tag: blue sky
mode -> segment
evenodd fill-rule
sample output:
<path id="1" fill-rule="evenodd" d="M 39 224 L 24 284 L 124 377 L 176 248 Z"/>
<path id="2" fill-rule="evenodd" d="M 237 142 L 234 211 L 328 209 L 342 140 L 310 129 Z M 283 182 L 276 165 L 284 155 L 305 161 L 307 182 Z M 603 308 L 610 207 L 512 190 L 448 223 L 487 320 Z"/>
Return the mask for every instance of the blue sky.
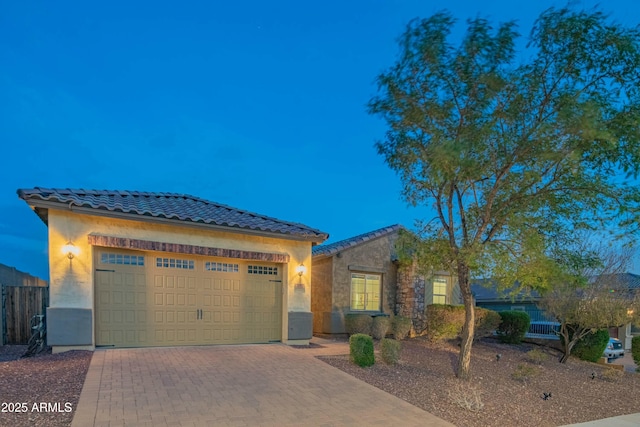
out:
<path id="1" fill-rule="evenodd" d="M 340 1 L 309 2 L 299 1 L 139 1 L 81 2 L 24 0 L 4 3 L 0 17 L 0 138 L 3 155 L 0 184 L 0 262 L 48 279 L 46 226 L 16 195 L 17 188 L 48 187 L 131 190 L 184 193 L 286 220 L 300 222 L 329 233 L 331 242 L 395 223 L 411 227 L 417 218 L 431 218 L 430 209 L 409 207 L 401 200 L 399 180 L 376 152 L 373 144 L 384 136 L 384 122 L 367 114 L 365 104 L 376 93 L 375 76 L 392 64 L 398 51 L 395 41 L 411 18 L 429 16 L 446 6 L 461 22 L 478 15 L 495 21 L 518 20 L 521 33 L 527 35 L 535 17 L 546 8 L 567 3 L 548 0 L 526 1 Z M 635 0 L 608 0 L 602 8 L 626 26 L 640 23 L 640 3 Z M 596 1 L 580 1 L 579 6 L 592 7 Z"/>

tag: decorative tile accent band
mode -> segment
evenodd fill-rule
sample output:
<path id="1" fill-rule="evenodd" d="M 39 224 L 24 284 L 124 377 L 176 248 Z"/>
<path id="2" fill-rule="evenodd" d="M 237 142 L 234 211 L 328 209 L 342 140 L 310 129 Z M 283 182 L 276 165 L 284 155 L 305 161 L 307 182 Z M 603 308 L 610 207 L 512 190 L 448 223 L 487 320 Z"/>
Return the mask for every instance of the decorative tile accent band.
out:
<path id="1" fill-rule="evenodd" d="M 123 238 L 119 237 L 89 234 L 88 241 L 90 245 L 115 248 L 178 253 L 195 255 L 220 257 L 280 263 L 288 263 L 290 259 L 289 254 L 267 253 L 261 252 L 219 248 L 151 241 L 138 239 Z"/>

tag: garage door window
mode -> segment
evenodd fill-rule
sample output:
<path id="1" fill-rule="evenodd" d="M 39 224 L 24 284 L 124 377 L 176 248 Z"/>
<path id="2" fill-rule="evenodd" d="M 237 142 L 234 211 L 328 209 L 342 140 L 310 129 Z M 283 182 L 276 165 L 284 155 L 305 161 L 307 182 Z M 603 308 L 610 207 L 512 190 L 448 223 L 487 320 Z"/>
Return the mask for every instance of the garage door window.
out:
<path id="1" fill-rule="evenodd" d="M 161 258 L 157 257 L 156 260 L 156 266 L 163 268 L 173 268 L 193 270 L 195 267 L 193 260 L 180 259 L 170 258 Z"/>
<path id="2" fill-rule="evenodd" d="M 205 262 L 205 271 L 228 272 L 235 272 L 235 273 L 239 272 L 239 265 L 231 263 L 209 262 Z"/>
<path id="3" fill-rule="evenodd" d="M 102 253 L 100 261 L 103 264 L 131 265 L 136 266 L 144 266 L 144 256 L 140 256 L 117 254 L 112 254 Z"/>
<path id="4" fill-rule="evenodd" d="M 278 275 L 278 267 L 257 266 L 249 265 L 248 268 L 248 272 L 249 274 L 270 275 Z"/>

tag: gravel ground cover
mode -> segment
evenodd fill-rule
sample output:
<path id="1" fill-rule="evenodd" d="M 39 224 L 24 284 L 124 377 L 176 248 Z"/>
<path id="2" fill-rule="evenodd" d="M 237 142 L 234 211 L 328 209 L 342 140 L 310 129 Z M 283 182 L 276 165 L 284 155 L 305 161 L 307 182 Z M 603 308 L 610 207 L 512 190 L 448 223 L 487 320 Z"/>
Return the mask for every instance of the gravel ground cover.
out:
<path id="1" fill-rule="evenodd" d="M 572 358 L 565 364 L 558 363 L 559 351 L 528 344 L 518 346 L 506 345 L 489 339 L 474 344 L 472 356 L 472 378 L 468 384 L 459 382 L 454 375 L 457 364 L 458 347 L 454 344 L 432 344 L 422 337 L 403 341 L 400 362 L 394 366 L 387 365 L 376 355 L 376 365 L 363 369 L 350 362 L 348 356 L 320 356 L 321 360 L 389 393 L 401 398 L 460 427 L 489 426 L 557 426 L 640 412 L 640 374 L 619 371 L 613 372 L 613 368 Z"/>
<path id="2" fill-rule="evenodd" d="M 0 426 L 6 427 L 37 426 L 56 427 L 70 425 L 76 408 L 92 355 L 90 351 L 71 351 L 53 355 L 50 351 L 28 358 L 20 358 L 27 346 L 0 346 Z"/>
<path id="3" fill-rule="evenodd" d="M 388 366 L 377 357 L 375 366 L 360 368 L 351 363 L 348 356 L 319 356 L 321 360 L 364 381 L 403 399 L 459 426 L 557 426 L 640 412 L 640 374 L 620 371 L 612 374 L 612 368 L 571 358 L 566 365 L 558 363 L 558 351 L 531 345 L 511 346 L 488 340 L 474 344 L 472 363 L 472 380 L 468 383 L 462 383 L 455 378 L 454 371 L 457 365 L 457 346 L 453 344 L 433 344 L 421 338 L 403 341 L 400 364 Z M 93 353 L 86 351 L 74 351 L 58 354 L 41 354 L 33 358 L 19 359 L 26 346 L 2 346 L 0 350 L 0 406 L 0 426 L 69 426 L 72 420 Z M 537 348 L 536 357 L 528 352 Z"/>

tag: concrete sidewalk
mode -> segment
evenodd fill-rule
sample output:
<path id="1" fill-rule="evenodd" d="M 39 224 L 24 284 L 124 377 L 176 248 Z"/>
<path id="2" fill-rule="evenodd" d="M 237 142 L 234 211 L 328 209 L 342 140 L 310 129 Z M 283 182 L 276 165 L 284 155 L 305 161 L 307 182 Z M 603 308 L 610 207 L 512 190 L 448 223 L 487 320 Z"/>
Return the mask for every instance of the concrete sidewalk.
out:
<path id="1" fill-rule="evenodd" d="M 640 426 L 640 413 L 635 413 L 637 414 L 632 414 L 587 422 L 568 425 L 562 427 L 636 427 Z"/>
<path id="2" fill-rule="evenodd" d="M 315 359 L 316 354 L 338 354 L 348 352 L 347 344 L 326 342 L 321 347 L 293 348 L 282 344 L 97 350 L 94 354 L 72 425 L 77 427 L 138 425 L 145 426 L 298 426 L 391 425 L 414 426 L 452 426 L 454 425 Z"/>

